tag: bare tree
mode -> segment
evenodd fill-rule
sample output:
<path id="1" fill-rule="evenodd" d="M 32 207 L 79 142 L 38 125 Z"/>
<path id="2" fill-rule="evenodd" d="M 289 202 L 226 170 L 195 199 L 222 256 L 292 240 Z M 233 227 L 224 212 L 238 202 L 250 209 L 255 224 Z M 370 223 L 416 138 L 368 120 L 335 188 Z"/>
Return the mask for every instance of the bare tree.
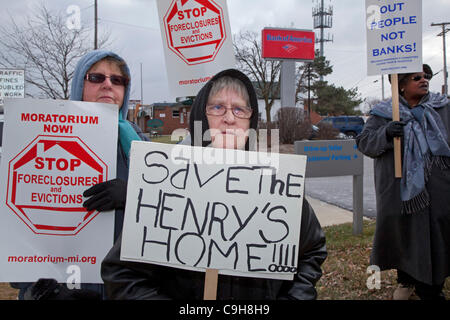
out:
<path id="1" fill-rule="evenodd" d="M 276 98 L 279 98 L 280 88 L 281 61 L 277 60 L 266 60 L 262 58 L 262 48 L 259 34 L 252 32 L 240 32 L 234 39 L 234 47 L 238 68 L 254 81 L 256 90 L 265 101 L 266 118 L 269 123 L 271 120 L 271 109 Z M 308 97 L 313 90 L 314 83 L 317 83 L 320 76 L 325 76 L 333 72 L 328 60 L 324 57 L 320 57 L 317 50 L 315 60 L 309 63 L 302 63 L 296 65 L 295 102 L 303 100 L 306 106 L 310 99 L 306 99 L 301 95 L 308 94 Z"/>
<path id="2" fill-rule="evenodd" d="M 33 16 L 27 18 L 26 23 L 20 24 L 10 15 L 10 24 L 6 25 L 4 21 L 0 30 L 0 66 L 8 68 L 25 68 L 25 81 L 38 89 L 38 95 L 54 99 L 68 99 L 70 84 L 76 63 L 80 57 L 92 49 L 92 38 L 91 31 L 81 25 L 77 28 L 70 28 L 66 26 L 67 19 L 64 15 L 51 13 L 45 6 L 41 5 Z M 100 41 L 99 47 L 105 46 L 108 41 L 109 35 L 104 35 Z M 27 97 L 33 95 L 27 89 Z"/>
<path id="3" fill-rule="evenodd" d="M 270 112 L 274 102 L 279 92 L 280 86 L 279 79 L 281 66 L 280 61 L 270 60 L 265 60 L 262 58 L 261 45 L 258 34 L 254 32 L 246 31 L 248 32 L 242 32 L 235 36 L 233 43 L 238 69 L 247 75 L 255 84 L 255 89 L 260 95 L 264 99 L 266 116 L 267 122 L 271 122 L 271 114 Z"/>

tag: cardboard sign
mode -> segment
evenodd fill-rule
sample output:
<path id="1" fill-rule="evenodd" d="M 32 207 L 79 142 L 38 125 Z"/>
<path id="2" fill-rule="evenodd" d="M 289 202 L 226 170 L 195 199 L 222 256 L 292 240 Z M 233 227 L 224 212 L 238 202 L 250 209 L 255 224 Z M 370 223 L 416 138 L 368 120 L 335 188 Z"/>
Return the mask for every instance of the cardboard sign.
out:
<path id="1" fill-rule="evenodd" d="M 280 155 L 278 168 L 249 160 L 258 152 L 159 144 L 148 142 L 133 142 L 130 157 L 130 167 L 124 224 L 122 237 L 121 260 L 139 261 L 198 271 L 217 269 L 223 274 L 281 279 L 291 279 L 297 268 L 306 157 L 298 155 Z"/>
<path id="2" fill-rule="evenodd" d="M 195 96 L 208 80 L 217 73 L 222 70 L 235 67 L 235 62 L 232 44 L 232 36 L 229 21 L 226 0 L 157 0 L 157 4 L 164 49 L 170 91 L 175 97 Z"/>
<path id="3" fill-rule="evenodd" d="M 393 0 L 366 0 L 366 23 L 367 45 L 367 57 L 368 75 L 391 74 L 418 72 L 422 70 L 422 0 L 397 1 Z"/>
<path id="4" fill-rule="evenodd" d="M 100 270 L 101 261 L 111 247 L 113 240 L 113 214 L 87 210 L 81 205 L 86 199 L 81 195 L 85 190 L 98 183 L 115 178 L 116 171 L 118 114 L 117 105 L 57 100 L 37 100 L 27 99 L 7 99 L 5 105 L 5 122 L 3 134 L 3 150 L 0 175 L 1 179 L 0 234 L 0 282 L 20 282 L 35 281 L 40 278 L 54 278 L 63 283 L 68 277 L 67 268 L 74 265 L 80 267 L 80 282 L 101 283 Z"/>
<path id="5" fill-rule="evenodd" d="M 293 59 L 299 61 L 310 61 L 314 60 L 315 54 L 314 45 L 315 47 L 315 35 L 314 31 L 293 29 L 267 28 L 262 29 L 262 57 L 265 59 L 274 59 L 278 60 L 283 59 Z"/>
<path id="6" fill-rule="evenodd" d="M 24 98 L 25 94 L 24 70 L 18 69 L 0 69 L 0 106 L 4 105 L 4 98 Z"/>

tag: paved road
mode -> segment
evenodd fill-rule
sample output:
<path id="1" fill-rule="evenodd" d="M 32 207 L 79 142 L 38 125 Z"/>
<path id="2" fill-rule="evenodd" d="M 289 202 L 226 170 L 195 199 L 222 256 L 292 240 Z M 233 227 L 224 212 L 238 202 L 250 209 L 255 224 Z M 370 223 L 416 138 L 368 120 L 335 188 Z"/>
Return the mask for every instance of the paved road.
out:
<path id="1" fill-rule="evenodd" d="M 344 176 L 342 177 L 310 178 L 306 179 L 305 187 L 306 193 L 309 196 L 351 211 L 353 210 L 353 176 Z M 375 193 L 373 177 L 373 160 L 364 156 L 364 177 L 363 181 L 364 194 L 363 198 L 364 216 L 371 217 L 376 217 L 376 208 Z"/>

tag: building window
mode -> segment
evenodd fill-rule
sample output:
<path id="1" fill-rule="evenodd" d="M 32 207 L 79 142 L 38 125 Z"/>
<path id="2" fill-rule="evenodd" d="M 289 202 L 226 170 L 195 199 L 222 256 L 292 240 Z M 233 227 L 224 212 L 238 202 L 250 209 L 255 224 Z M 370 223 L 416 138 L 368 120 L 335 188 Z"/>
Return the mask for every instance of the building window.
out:
<path id="1" fill-rule="evenodd" d="M 179 110 L 172 110 L 172 118 L 179 118 L 180 114 Z"/>

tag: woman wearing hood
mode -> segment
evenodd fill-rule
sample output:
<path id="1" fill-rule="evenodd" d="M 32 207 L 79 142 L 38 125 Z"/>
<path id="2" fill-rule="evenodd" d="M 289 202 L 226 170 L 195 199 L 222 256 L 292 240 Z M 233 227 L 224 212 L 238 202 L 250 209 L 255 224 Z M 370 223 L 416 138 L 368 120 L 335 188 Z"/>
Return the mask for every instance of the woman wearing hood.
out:
<path id="1" fill-rule="evenodd" d="M 250 79 L 238 70 L 230 69 L 218 73 L 200 90 L 193 103 L 190 115 L 190 137 L 182 142 L 194 146 L 242 149 L 249 150 L 248 129 L 257 129 L 258 115 L 258 108 L 256 95 Z M 271 299 L 316 299 L 315 284 L 321 276 L 321 266 L 327 255 L 325 244 L 325 237 L 313 210 L 305 199 L 303 203 L 298 262 L 298 270 L 291 281 L 219 275 L 217 299 Z M 106 294 L 109 299 L 203 299 L 204 273 L 173 268 L 144 263 L 120 261 L 121 236 L 102 263 L 102 277 L 105 284 Z"/>
<path id="2" fill-rule="evenodd" d="M 84 191 L 83 196 L 88 199 L 82 204 L 88 211 L 93 210 L 102 211 L 115 210 L 114 223 L 114 241 L 118 237 L 122 229 L 125 204 L 129 165 L 128 163 L 131 140 L 148 140 L 138 127 L 132 123 L 127 121 L 128 105 L 131 85 L 130 80 L 130 71 L 125 61 L 119 56 L 113 52 L 101 50 L 94 50 L 83 56 L 77 63 L 71 85 L 71 93 L 70 100 L 92 102 L 110 103 L 118 106 L 119 121 L 118 126 L 117 164 L 116 179 L 100 183 Z M 56 281 L 52 279 L 41 279 L 33 286 L 29 283 L 14 284 L 13 286 L 20 289 L 19 298 L 32 299 L 46 296 L 50 299 L 68 299 L 99 298 L 103 296 L 103 284 L 81 284 L 81 290 L 69 290 L 62 285 L 56 290 Z"/>
<path id="3" fill-rule="evenodd" d="M 445 298 L 442 292 L 445 278 L 450 275 L 450 138 L 450 108 L 447 97 L 429 92 L 429 81 L 432 76 L 432 69 L 424 63 L 422 72 L 399 74 L 400 121 L 392 121 L 392 101 L 388 100 L 374 106 L 362 132 L 357 138 L 358 149 L 366 155 L 374 159 L 374 172 L 377 206 L 377 218 L 376 229 L 371 257 L 371 264 L 376 265 L 382 270 L 397 269 L 399 285 L 392 296 L 396 300 L 406 300 L 415 292 L 422 299 L 440 299 Z M 393 137 L 402 137 L 402 179 L 395 178 L 394 171 Z"/>
<path id="4" fill-rule="evenodd" d="M 117 162 L 116 179 L 97 184 L 84 192 L 83 196 L 89 198 L 82 204 L 88 211 L 93 210 L 102 211 L 115 210 L 114 241 L 118 237 L 122 229 L 126 195 L 126 183 L 128 179 L 129 159 L 129 152 L 132 140 L 149 140 L 136 125 L 126 120 L 128 112 L 128 104 L 131 87 L 129 69 L 125 61 L 118 55 L 109 51 L 95 50 L 82 57 L 76 66 L 71 86 L 71 93 L 70 100 L 92 102 L 111 103 L 119 106 L 118 112 L 119 116 L 118 129 Z"/>

